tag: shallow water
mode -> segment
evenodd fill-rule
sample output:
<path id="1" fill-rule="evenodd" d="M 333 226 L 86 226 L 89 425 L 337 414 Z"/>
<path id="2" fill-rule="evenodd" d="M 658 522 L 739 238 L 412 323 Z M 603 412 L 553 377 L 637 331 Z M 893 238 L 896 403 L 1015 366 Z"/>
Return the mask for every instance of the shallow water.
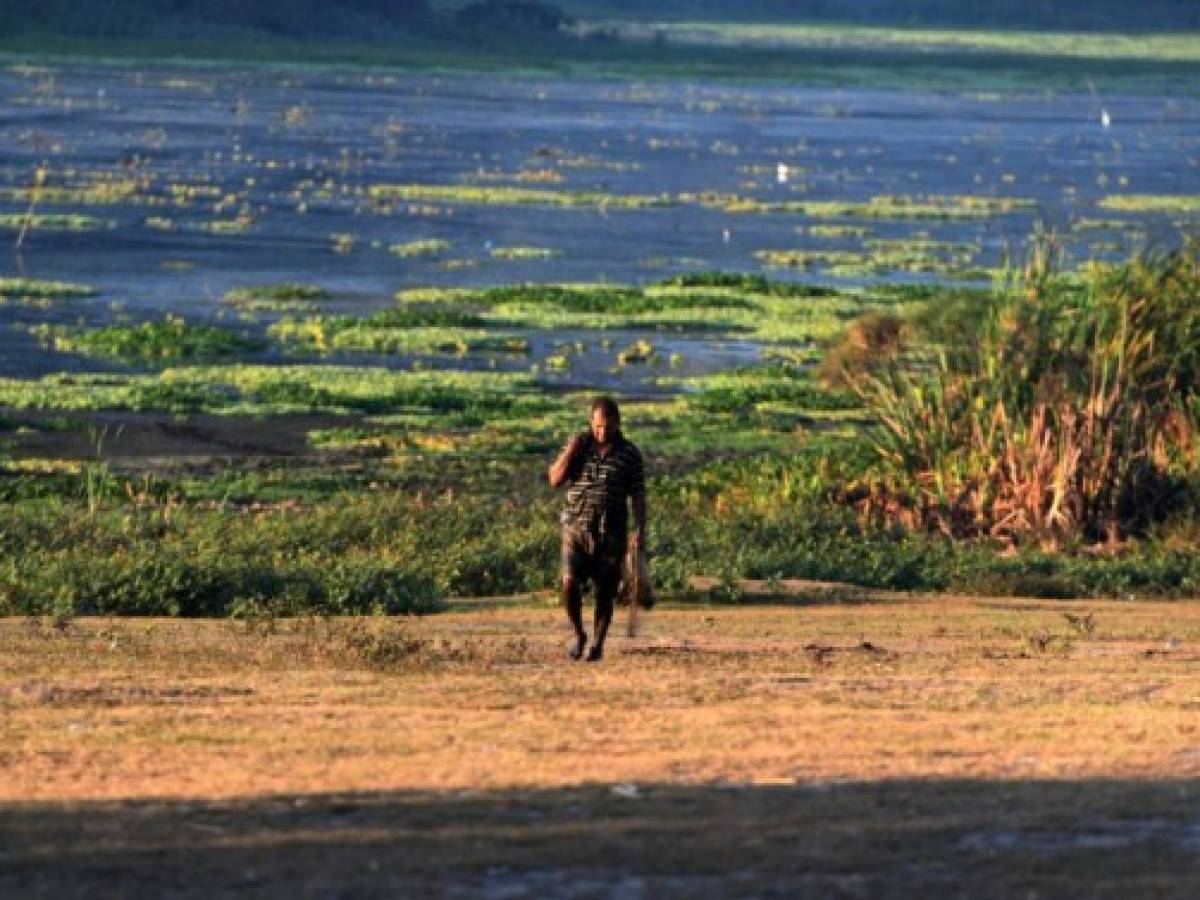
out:
<path id="1" fill-rule="evenodd" d="M 14 304 L 0 306 L 0 375 L 29 377 L 67 368 L 120 368 L 40 348 L 26 329 L 39 322 L 96 324 L 124 314 L 136 320 L 171 311 L 193 318 L 244 324 L 218 300 L 232 287 L 286 281 L 321 285 L 345 296 L 337 311 L 365 311 L 387 305 L 399 288 L 561 280 L 645 282 L 698 268 L 766 272 L 773 277 L 836 282 L 826 274 L 763 269 L 752 254 L 764 248 L 861 249 L 858 238 L 816 238 L 803 230 L 818 224 L 864 224 L 872 237 L 914 237 L 978 243 L 975 265 L 996 266 L 1008 247 L 1019 251 L 1037 220 L 1058 229 L 1073 259 L 1179 242 L 1180 225 L 1200 215 L 1110 213 L 1095 206 L 1105 195 L 1125 193 L 1200 194 L 1200 100 L 1176 97 L 1068 95 L 1007 96 L 506 78 L 175 67 L 81 65 L 0 68 L 0 188 L 28 187 L 38 164 L 48 167 L 48 185 L 88 184 L 98 175 L 147 179 L 138 202 L 98 206 L 40 204 L 37 212 L 83 212 L 115 221 L 111 229 L 75 233 L 31 231 L 21 251 L 0 250 L 0 275 L 84 282 L 101 291 L 94 299 L 57 302 L 49 310 Z M 865 200 L 881 194 L 1027 197 L 1038 208 L 969 221 L 818 220 L 799 214 L 738 214 L 686 205 L 638 210 L 423 204 L 381 209 L 364 194 L 375 183 L 518 185 L 539 189 L 644 194 L 716 191 L 767 200 Z M 755 346 L 689 337 L 677 347 L 691 375 L 757 359 Z M 610 372 L 607 357 L 586 355 L 561 381 L 634 387 L 640 373 Z M 453 244 L 440 256 L 402 260 L 387 245 L 433 237 Z M 195 226 L 244 213 L 253 221 L 243 234 L 209 234 Z M 498 260 L 489 251 L 515 245 L 555 250 L 552 259 Z M 1070 223 L 1081 217 L 1125 220 L 1129 228 L 1071 235 Z M 216 188 L 215 195 L 175 205 L 172 184 Z M 562 183 L 520 183 L 516 172 L 557 170 Z M 540 361 L 560 336 L 540 335 L 523 367 Z M 334 252 L 335 234 L 354 235 L 353 250 Z M 26 201 L 0 203 L 0 213 L 25 213 Z M 148 217 L 170 218 L 174 231 L 147 226 Z M 264 329 L 276 316 L 260 313 L 246 327 Z M 482 361 L 448 358 L 435 364 L 476 367 Z M 775 175 L 780 162 L 790 166 L 786 182 Z M 0 231 L 0 241 L 11 246 L 16 233 Z M 145 197 L 172 202 L 146 206 Z"/>

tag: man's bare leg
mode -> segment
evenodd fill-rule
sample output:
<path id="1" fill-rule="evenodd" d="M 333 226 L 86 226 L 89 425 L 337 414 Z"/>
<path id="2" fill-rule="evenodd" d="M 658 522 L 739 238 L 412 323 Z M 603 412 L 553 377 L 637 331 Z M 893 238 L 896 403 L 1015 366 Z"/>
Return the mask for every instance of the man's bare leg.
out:
<path id="1" fill-rule="evenodd" d="M 605 640 L 614 615 L 615 590 L 600 590 L 598 585 L 596 593 L 595 615 L 594 619 L 595 629 L 595 639 L 593 645 L 588 653 L 587 661 L 594 662 L 602 659 Z"/>
<path id="2" fill-rule="evenodd" d="M 568 576 L 563 578 L 562 593 L 563 602 L 576 637 L 576 643 L 567 653 L 572 659 L 577 660 L 581 658 L 587 641 L 587 635 L 583 627 L 582 614 L 582 590 L 578 582 L 573 578 Z"/>

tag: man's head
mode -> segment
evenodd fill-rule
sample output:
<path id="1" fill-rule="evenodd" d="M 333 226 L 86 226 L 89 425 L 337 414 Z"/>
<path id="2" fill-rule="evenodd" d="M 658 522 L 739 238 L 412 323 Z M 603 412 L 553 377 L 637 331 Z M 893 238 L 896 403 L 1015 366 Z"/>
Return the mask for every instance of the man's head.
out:
<path id="1" fill-rule="evenodd" d="M 618 405 L 611 397 L 601 396 L 594 400 L 591 407 L 590 425 L 593 438 L 601 445 L 605 445 L 614 441 L 620 435 L 620 415 Z"/>

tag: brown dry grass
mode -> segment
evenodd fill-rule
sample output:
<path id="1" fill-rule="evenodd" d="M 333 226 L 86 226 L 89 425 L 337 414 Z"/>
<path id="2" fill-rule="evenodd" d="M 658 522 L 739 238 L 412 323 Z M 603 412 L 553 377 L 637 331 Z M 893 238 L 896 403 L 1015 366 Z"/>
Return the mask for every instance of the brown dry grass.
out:
<path id="1" fill-rule="evenodd" d="M 447 883 L 472 896 L 517 889 L 541 896 L 608 896 L 606 875 L 591 893 L 573 888 L 600 870 L 603 846 L 653 895 L 752 894 L 765 891 L 920 895 L 944 877 L 980 877 L 1012 855 L 1055 861 L 1025 870 L 1034 881 L 990 880 L 983 887 L 1191 893 L 1197 885 L 1194 860 L 1160 885 L 1162 855 L 1192 858 L 1200 836 L 1200 684 L 1200 607 L 1184 604 L 934 599 L 732 609 L 663 609 L 644 616 L 637 640 L 616 634 L 601 666 L 569 663 L 559 609 L 461 604 L 453 613 L 411 622 L 0 621 L 0 839 L 0 887 L 50 896 L 95 884 L 97 859 L 116 885 L 149 855 L 157 860 L 160 892 L 186 895 L 198 885 L 180 873 L 205 866 L 235 887 L 249 865 L 263 894 L 307 896 L 329 871 L 356 896 L 436 893 Z M 325 810 L 306 826 L 294 810 Z M 194 853 L 200 844 L 221 852 L 204 862 Z M 1112 870 L 1114 845 L 1129 867 Z M 374 879 L 371 860 L 393 874 Z"/>

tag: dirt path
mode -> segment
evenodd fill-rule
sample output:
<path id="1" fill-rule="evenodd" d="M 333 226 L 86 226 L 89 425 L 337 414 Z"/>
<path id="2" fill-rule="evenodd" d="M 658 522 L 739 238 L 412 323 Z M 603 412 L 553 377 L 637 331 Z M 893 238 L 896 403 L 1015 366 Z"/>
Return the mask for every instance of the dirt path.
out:
<path id="1" fill-rule="evenodd" d="M 1194 677 L 1200 655 L 1200 608 L 1192 605 L 938 600 L 863 602 L 843 598 L 807 606 L 655 610 L 633 641 L 618 633 L 603 665 L 566 661 L 566 638 L 557 608 L 479 604 L 418 621 L 231 623 L 163 621 L 0 622 L 0 804 L 0 896 L 88 896 L 88 887 L 142 883 L 158 894 L 281 896 L 926 896 L 932 891 L 980 894 L 1194 894 L 1200 836 L 1200 696 Z"/>

